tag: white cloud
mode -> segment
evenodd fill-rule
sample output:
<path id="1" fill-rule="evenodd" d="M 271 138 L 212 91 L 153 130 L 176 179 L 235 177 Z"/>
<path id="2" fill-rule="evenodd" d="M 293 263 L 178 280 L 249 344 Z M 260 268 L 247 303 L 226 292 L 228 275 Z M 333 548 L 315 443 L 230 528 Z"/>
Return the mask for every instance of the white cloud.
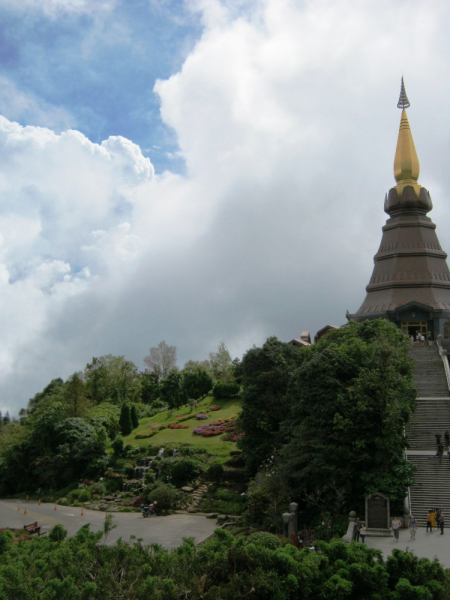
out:
<path id="1" fill-rule="evenodd" d="M 443 225 L 446 212 L 442 195 L 447 186 L 448 113 L 434 98 L 446 98 L 446 82 L 441 76 L 449 54 L 440 47 L 448 29 L 450 10 L 442 0 L 431 4 L 418 0 L 409 2 L 330 0 L 300 3 L 282 0 L 247 3 L 201 0 L 192 6 L 202 12 L 205 31 L 178 73 L 156 84 L 163 120 L 175 130 L 186 166 L 186 177 L 167 172 L 156 177 L 149 161 L 131 141 L 113 136 L 98 146 L 75 130 L 57 134 L 45 128 L 25 127 L 0 119 L 0 314 L 3 337 L 0 343 L 0 396 L 5 407 L 19 407 L 54 376 L 68 376 L 97 354 L 125 354 L 139 365 L 148 348 L 163 339 L 177 346 L 180 361 L 206 357 L 222 338 L 235 356 L 274 333 L 286 341 L 308 328 L 313 333 L 326 323 L 343 324 L 346 310 L 355 311 L 362 302 L 381 234 L 384 194 L 394 184 L 392 166 L 400 114 L 395 107 L 403 72 L 412 106 L 408 113 L 422 165 L 421 183 L 430 189 L 437 209 L 432 213 L 443 247 L 450 251 L 450 237 Z M 406 6 L 409 14 L 407 34 L 401 29 Z"/>
<path id="2" fill-rule="evenodd" d="M 63 108 L 51 105 L 29 93 L 19 89 L 16 84 L 4 76 L 0 76 L 0 114 L 4 115 L 10 120 L 26 121 L 36 123 L 57 131 L 61 131 L 70 127 L 74 127 L 76 123 L 72 115 Z"/>

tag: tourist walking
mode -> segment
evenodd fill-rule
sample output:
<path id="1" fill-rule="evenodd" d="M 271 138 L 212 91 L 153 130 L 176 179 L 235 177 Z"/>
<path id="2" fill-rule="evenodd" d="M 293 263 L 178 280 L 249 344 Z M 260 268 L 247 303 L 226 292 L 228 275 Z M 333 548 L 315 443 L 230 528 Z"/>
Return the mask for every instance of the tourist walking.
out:
<path id="1" fill-rule="evenodd" d="M 366 527 L 363 523 L 360 528 L 360 536 L 364 545 L 365 541 L 365 538 L 367 530 L 366 531 Z"/>
<path id="2" fill-rule="evenodd" d="M 444 440 L 446 449 L 448 450 L 450 445 L 450 434 L 448 430 L 447 430 L 444 435 Z"/>
<path id="3" fill-rule="evenodd" d="M 441 443 L 441 437 L 442 437 L 440 433 L 438 432 L 435 434 L 436 444 L 438 447 Z"/>
<path id="4" fill-rule="evenodd" d="M 444 527 L 445 521 L 444 516 L 441 510 L 440 515 L 439 522 L 440 534 L 443 535 L 444 533 Z"/>
<path id="5" fill-rule="evenodd" d="M 436 517 L 437 509 L 433 509 L 431 512 L 431 522 L 432 526 L 436 528 L 437 526 L 437 521 Z"/>
<path id="6" fill-rule="evenodd" d="M 353 534 L 353 540 L 358 542 L 359 540 L 360 532 L 362 524 L 359 518 L 357 518 L 355 524 Z"/>
<path id="7" fill-rule="evenodd" d="M 429 530 L 431 534 L 432 533 L 433 533 L 432 529 L 433 513 L 432 509 L 430 509 L 427 514 L 426 530 L 427 534 Z"/>
<path id="8" fill-rule="evenodd" d="M 443 452 L 443 448 L 442 444 L 439 444 L 437 448 L 436 456 L 438 457 L 439 461 L 439 463 L 442 463 Z"/>
<path id="9" fill-rule="evenodd" d="M 394 536 L 397 542 L 399 541 L 399 530 L 401 526 L 401 522 L 399 518 L 395 516 L 391 523 L 391 527 L 394 533 Z"/>
<path id="10" fill-rule="evenodd" d="M 417 525 L 418 527 L 417 521 L 413 515 L 411 514 L 409 518 L 409 522 L 408 525 L 410 532 L 410 538 L 411 540 L 415 540 L 416 530 L 417 532 Z"/>

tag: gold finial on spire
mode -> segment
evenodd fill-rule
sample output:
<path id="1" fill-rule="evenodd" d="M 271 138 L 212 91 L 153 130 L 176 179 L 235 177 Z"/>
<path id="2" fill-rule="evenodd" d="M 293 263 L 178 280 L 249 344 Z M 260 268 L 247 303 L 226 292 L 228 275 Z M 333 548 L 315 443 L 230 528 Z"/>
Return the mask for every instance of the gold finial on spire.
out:
<path id="1" fill-rule="evenodd" d="M 396 188 L 400 196 L 406 186 L 410 186 L 414 188 L 417 196 L 419 196 L 421 186 L 417 182 L 420 171 L 420 166 L 408 120 L 405 108 L 409 107 L 410 104 L 406 94 L 403 77 L 402 76 L 400 96 L 397 106 L 402 109 L 401 119 L 394 163 L 394 175 L 397 182 Z"/>

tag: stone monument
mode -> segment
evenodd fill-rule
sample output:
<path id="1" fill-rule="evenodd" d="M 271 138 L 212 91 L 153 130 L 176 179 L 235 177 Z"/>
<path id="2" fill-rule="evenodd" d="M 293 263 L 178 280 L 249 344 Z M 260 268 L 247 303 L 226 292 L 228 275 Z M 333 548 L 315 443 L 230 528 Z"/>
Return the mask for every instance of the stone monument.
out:
<path id="1" fill-rule="evenodd" d="M 368 536 L 392 536 L 392 532 L 390 528 L 390 499 L 381 493 L 374 493 L 365 498 L 365 522 Z"/>

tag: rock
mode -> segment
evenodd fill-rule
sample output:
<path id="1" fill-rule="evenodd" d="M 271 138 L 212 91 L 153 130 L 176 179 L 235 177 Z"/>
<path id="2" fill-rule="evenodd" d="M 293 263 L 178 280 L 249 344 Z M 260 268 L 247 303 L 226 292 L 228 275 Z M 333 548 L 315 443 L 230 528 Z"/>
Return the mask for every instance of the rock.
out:
<path id="1" fill-rule="evenodd" d="M 193 506 L 191 506 L 186 510 L 190 513 L 194 513 L 196 512 L 196 508 Z"/>
<path id="2" fill-rule="evenodd" d="M 228 515 L 218 515 L 217 518 L 217 522 L 219 523 L 223 523 L 227 521 L 228 519 Z"/>
<path id="3" fill-rule="evenodd" d="M 216 513 L 209 513 L 205 515 L 206 517 L 206 518 L 210 519 L 214 519 L 218 517 L 218 514 Z"/>
<path id="4" fill-rule="evenodd" d="M 181 487 L 182 491 L 187 492 L 189 493 L 194 491 L 194 488 L 187 486 Z"/>

